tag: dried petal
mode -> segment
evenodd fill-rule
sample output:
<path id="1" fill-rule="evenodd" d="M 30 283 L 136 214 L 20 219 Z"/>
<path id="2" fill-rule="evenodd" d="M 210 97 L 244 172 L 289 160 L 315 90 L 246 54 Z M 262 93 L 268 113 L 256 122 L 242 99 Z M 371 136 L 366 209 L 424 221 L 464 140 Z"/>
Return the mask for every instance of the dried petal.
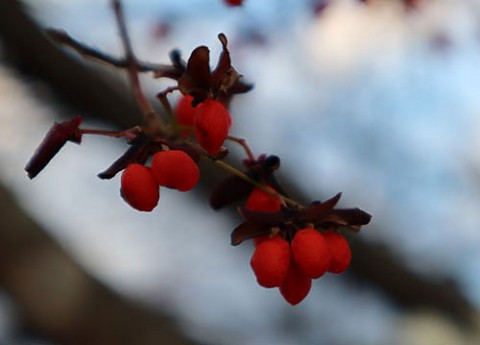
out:
<path id="1" fill-rule="evenodd" d="M 25 168 L 29 178 L 32 179 L 40 173 L 50 161 L 60 150 L 64 146 L 67 141 L 71 141 L 80 144 L 81 140 L 81 134 L 79 127 L 82 121 L 81 116 L 78 116 L 71 120 L 58 123 L 56 123 L 52 126 L 44 138 L 27 164 Z"/>
<path id="2" fill-rule="evenodd" d="M 301 213 L 299 218 L 303 221 L 307 223 L 314 223 L 322 219 L 326 214 L 328 212 L 332 210 L 341 198 L 342 193 L 338 193 L 333 197 L 322 203 L 312 204 Z"/>
<path id="3" fill-rule="evenodd" d="M 231 235 L 231 244 L 234 246 L 238 245 L 244 241 L 258 236 L 268 235 L 270 232 L 270 228 L 264 225 L 251 222 L 244 222 L 238 226 L 234 229 Z"/>
<path id="4" fill-rule="evenodd" d="M 209 49 L 205 46 L 200 46 L 193 51 L 188 61 L 186 70 L 182 77 L 178 81 L 178 87 L 183 94 L 188 94 L 194 97 L 192 104 L 194 106 L 203 101 L 208 95 L 210 87 L 210 82 Z"/>
<path id="5" fill-rule="evenodd" d="M 271 227 L 279 225 L 285 222 L 285 218 L 282 212 L 265 212 L 255 211 L 249 210 L 245 208 L 238 208 L 238 212 L 248 221 L 260 224 Z"/>
<path id="6" fill-rule="evenodd" d="M 117 173 L 123 170 L 130 164 L 135 163 L 144 164 L 148 158 L 150 154 L 149 149 L 152 142 L 144 135 L 139 135 L 131 144 L 132 146 L 120 157 L 109 167 L 104 171 L 96 175 L 101 179 L 110 179 L 114 177 Z"/>
<path id="7" fill-rule="evenodd" d="M 342 226 L 347 227 L 353 231 L 358 232 L 363 224 L 364 225 L 369 223 L 371 219 L 371 215 L 362 210 L 358 208 L 352 208 L 348 209 L 336 209 L 332 210 L 330 214 L 326 215 L 319 223 L 326 224 L 325 227 L 329 227 L 330 225 L 337 226 Z"/>

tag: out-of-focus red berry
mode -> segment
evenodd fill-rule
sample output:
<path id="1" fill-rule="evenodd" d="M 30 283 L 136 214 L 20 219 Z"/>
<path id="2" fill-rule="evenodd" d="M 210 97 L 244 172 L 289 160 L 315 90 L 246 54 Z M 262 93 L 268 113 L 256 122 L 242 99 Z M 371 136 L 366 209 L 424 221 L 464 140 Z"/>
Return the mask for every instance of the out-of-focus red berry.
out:
<path id="1" fill-rule="evenodd" d="M 250 194 L 245 207 L 250 210 L 254 211 L 269 212 L 276 212 L 280 211 L 281 205 L 280 200 L 274 196 L 269 194 L 266 192 L 256 187 Z M 275 190 L 268 186 L 265 187 L 273 192 Z"/>
<path id="2" fill-rule="evenodd" d="M 128 204 L 139 211 L 151 211 L 158 204 L 159 198 L 159 187 L 152 174 L 151 169 L 140 164 L 133 163 L 127 166 L 127 168 L 123 171 L 121 179 L 121 195 Z"/>
<path id="3" fill-rule="evenodd" d="M 252 256 L 250 263 L 259 285 L 266 288 L 279 287 L 286 278 L 289 268 L 291 256 L 289 243 L 279 235 L 264 241 L 256 248 Z"/>
<path id="4" fill-rule="evenodd" d="M 326 241 L 321 233 L 314 229 L 310 228 L 306 228 L 298 231 L 295 235 L 291 243 L 292 249 L 292 254 L 295 262 L 300 270 L 310 278 L 315 279 L 323 275 L 328 269 L 330 261 L 330 252 Z"/>
<path id="5" fill-rule="evenodd" d="M 254 246 L 257 247 L 262 243 L 267 240 L 270 239 L 270 235 L 262 235 L 253 238 Z"/>
<path id="6" fill-rule="evenodd" d="M 311 288 L 311 279 L 298 269 L 294 262 L 292 261 L 288 272 L 286 277 L 284 281 L 279 288 L 280 292 L 286 301 L 292 305 L 295 305 L 301 302 L 308 294 Z"/>
<path id="7" fill-rule="evenodd" d="M 201 147 L 209 153 L 214 155 L 218 153 L 228 135 L 228 132 L 231 125 L 231 117 L 228 111 L 223 104 L 218 101 L 211 99 L 207 99 L 196 106 L 196 111 L 194 117 L 195 136 Z"/>
<path id="8" fill-rule="evenodd" d="M 193 97 L 189 95 L 183 95 L 179 100 L 176 105 L 174 111 L 176 119 L 178 125 L 192 127 L 193 129 L 194 123 L 194 117 L 196 110 L 191 104 Z M 180 133 L 183 136 L 187 136 L 191 134 L 192 130 L 185 129 L 187 130 L 181 130 Z"/>
<path id="9" fill-rule="evenodd" d="M 351 252 L 349 244 L 347 240 L 340 234 L 336 232 L 330 231 L 325 231 L 323 235 L 327 243 L 331 256 L 328 271 L 332 273 L 341 273 L 345 271 L 349 266 L 351 261 Z"/>
<path id="10" fill-rule="evenodd" d="M 200 175 L 199 169 L 197 165 L 188 154 L 180 150 L 170 150 L 166 151 L 160 151 L 154 154 L 152 159 L 151 166 L 153 176 L 158 184 L 166 187 L 176 189 L 180 191 L 188 191 L 195 187 L 199 179 Z"/>
<path id="11" fill-rule="evenodd" d="M 243 5 L 244 0 L 224 0 L 224 3 L 227 5 L 232 7 L 239 6 Z"/>

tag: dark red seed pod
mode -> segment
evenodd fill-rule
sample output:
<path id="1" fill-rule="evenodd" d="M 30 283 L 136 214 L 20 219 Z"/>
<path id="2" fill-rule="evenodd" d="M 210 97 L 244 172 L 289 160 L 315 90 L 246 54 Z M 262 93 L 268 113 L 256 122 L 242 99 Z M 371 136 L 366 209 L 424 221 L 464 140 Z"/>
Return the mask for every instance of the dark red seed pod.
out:
<path id="1" fill-rule="evenodd" d="M 44 138 L 27 164 L 25 168 L 29 178 L 32 179 L 40 173 L 51 160 L 60 150 L 68 140 L 79 144 L 81 141 L 81 134 L 79 127 L 82 121 L 81 116 L 78 116 L 71 120 L 58 123 L 56 123 L 52 126 Z"/>

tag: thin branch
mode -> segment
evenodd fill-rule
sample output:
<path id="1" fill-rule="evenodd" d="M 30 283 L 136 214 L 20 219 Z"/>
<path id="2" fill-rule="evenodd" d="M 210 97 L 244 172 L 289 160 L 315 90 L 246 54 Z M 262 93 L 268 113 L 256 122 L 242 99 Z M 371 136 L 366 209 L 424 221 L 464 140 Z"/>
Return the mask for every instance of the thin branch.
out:
<path id="1" fill-rule="evenodd" d="M 229 135 L 227 138 L 229 140 L 235 142 L 241 146 L 242 146 L 246 153 L 249 160 L 254 161 L 256 159 L 252 151 L 247 142 L 244 138 L 237 137 Z"/>
<path id="2" fill-rule="evenodd" d="M 134 139 L 142 130 L 139 126 L 136 126 L 119 132 L 118 131 L 114 131 L 95 129 L 80 129 L 80 133 L 82 134 L 99 135 L 107 136 L 115 138 L 126 137 L 130 139 Z"/>
<path id="3" fill-rule="evenodd" d="M 177 121 L 170 103 L 167 97 L 168 94 L 174 91 L 178 90 L 178 87 L 168 87 L 163 91 L 157 94 L 157 98 L 161 103 L 165 112 L 166 112 L 169 118 L 170 122 L 171 125 L 175 133 L 178 133 L 179 128 L 178 127 Z"/>
<path id="4" fill-rule="evenodd" d="M 84 57 L 101 61 L 117 68 L 128 68 L 128 64 L 126 58 L 117 58 L 104 53 L 81 42 L 76 40 L 65 32 L 61 30 L 53 29 L 47 29 L 46 34 L 55 42 L 66 46 L 74 50 Z M 163 70 L 171 67 L 170 65 L 158 64 L 136 60 L 137 64 L 137 72 L 154 72 L 158 70 Z"/>
<path id="5" fill-rule="evenodd" d="M 165 127 L 161 119 L 152 106 L 143 92 L 138 76 L 138 72 L 139 68 L 131 44 L 126 24 L 122 6 L 120 0 L 112 0 L 112 4 L 114 11 L 121 39 L 124 49 L 127 66 L 130 82 L 134 92 L 135 98 L 139 106 L 143 113 L 147 128 L 146 131 L 156 131 L 154 132 L 165 131 Z"/>

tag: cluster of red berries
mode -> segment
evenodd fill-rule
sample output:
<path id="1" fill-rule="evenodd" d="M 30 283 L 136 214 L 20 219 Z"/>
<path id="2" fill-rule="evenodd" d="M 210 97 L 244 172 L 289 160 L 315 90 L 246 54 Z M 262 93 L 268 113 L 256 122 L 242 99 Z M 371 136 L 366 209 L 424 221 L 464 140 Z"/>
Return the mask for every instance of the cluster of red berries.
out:
<path id="1" fill-rule="evenodd" d="M 200 146 L 209 153 L 214 155 L 218 153 L 228 135 L 229 130 L 232 124 L 232 120 L 229 112 L 223 104 L 216 100 L 208 98 L 201 102 L 195 107 L 191 105 L 194 99 L 191 95 L 183 95 L 177 104 L 175 109 L 175 113 L 177 124 L 183 127 L 191 127 L 194 131 L 195 137 Z M 187 136 L 191 134 L 192 130 L 188 129 L 184 129 L 180 132 L 182 136 Z"/>
<path id="2" fill-rule="evenodd" d="M 280 167 L 280 159 L 276 156 L 261 155 L 256 159 L 247 144 L 236 138 L 228 136 L 233 121 L 226 106 L 235 95 L 249 92 L 254 85 L 246 83 L 232 65 L 226 36 L 222 33 L 218 35 L 222 48 L 216 67 L 211 71 L 208 46 L 200 46 L 194 49 L 187 61 L 183 60 L 179 51 L 174 51 L 170 54 L 171 64 L 144 68 L 153 71 L 156 78 L 167 78 L 176 81 L 176 86 L 159 93 L 158 97 L 167 113 L 171 114 L 171 106 L 166 96 L 170 91 L 179 90 L 182 95 L 174 110 L 172 122 L 164 123 L 160 114 L 155 113 L 156 117 L 151 117 L 150 109 L 143 109 L 146 121 L 144 126 L 136 126 L 121 132 L 80 128 L 82 117 L 54 124 L 25 168 L 30 178 L 37 176 L 68 141 L 80 144 L 83 134 L 95 134 L 128 138 L 129 149 L 97 177 L 104 179 L 110 179 L 123 170 L 121 181 L 121 196 L 132 207 L 141 211 L 151 211 L 157 206 L 160 196 L 160 186 L 185 192 L 193 189 L 199 180 L 200 174 L 197 163 L 201 156 L 220 165 L 233 174 L 219 184 L 211 196 L 210 205 L 215 209 L 248 198 L 245 207 L 239 209 L 245 221 L 234 229 L 231 236 L 233 246 L 253 237 L 256 248 L 251 259 L 251 266 L 259 284 L 267 288 L 278 287 L 283 297 L 292 305 L 300 303 L 309 293 L 313 279 L 317 279 L 327 272 L 341 273 L 349 267 L 351 256 L 350 247 L 344 237 L 334 230 L 342 226 L 358 233 L 361 226 L 369 223 L 372 216 L 358 208 L 346 209 L 335 209 L 341 193 L 323 202 L 315 201 L 305 207 L 290 199 L 275 178 L 273 173 Z M 243 163 L 246 171 L 242 172 L 222 161 L 229 152 L 222 146 L 227 138 L 237 142 L 244 148 L 248 158 Z M 64 42 L 72 39 L 59 32 L 54 32 L 50 36 Z M 223 0 L 231 6 L 240 6 L 243 0 Z M 78 48 L 79 43 L 74 41 L 70 46 Z M 260 183 L 266 188 L 255 188 Z M 137 96 L 142 96 L 139 88 Z"/>
<path id="3" fill-rule="evenodd" d="M 158 203 L 160 195 L 158 187 L 163 186 L 185 192 L 191 190 L 198 182 L 200 175 L 198 167 L 191 157 L 182 150 L 167 150 L 155 153 L 152 158 L 151 168 L 137 163 L 129 164 L 124 170 L 121 181 L 121 194 L 125 201 L 134 208 L 141 211 L 151 211 Z M 177 104 L 175 110 L 177 125 L 181 127 L 180 136 L 185 137 L 191 135 L 193 130 L 197 142 L 204 150 L 213 155 L 217 155 L 221 149 L 232 123 L 230 113 L 221 102 L 213 99 L 207 98 L 194 107 L 192 103 L 194 99 L 191 95 L 183 95 Z"/>
<path id="4" fill-rule="evenodd" d="M 260 286 L 267 288 L 278 287 L 282 296 L 292 305 L 300 303 L 308 294 L 311 288 L 311 280 L 323 276 L 326 272 L 337 273 L 342 273 L 348 268 L 351 258 L 351 253 L 349 245 L 345 238 L 340 233 L 329 230 L 321 232 L 313 228 L 304 228 L 296 231 L 288 241 L 282 235 L 273 231 L 271 236 L 259 236 L 254 238 L 255 248 L 250 264 Z M 274 196 L 259 189 L 254 189 L 247 200 L 246 208 L 254 211 L 269 212 L 278 212 L 281 206 L 280 201 Z"/>
<path id="5" fill-rule="evenodd" d="M 134 208 L 141 211 L 151 211 L 157 206 L 160 195 L 160 186 L 175 189 L 184 192 L 193 189 L 199 180 L 200 174 L 198 166 L 188 154 L 180 150 L 164 150 L 154 154 L 151 161 L 151 168 L 137 163 L 129 164 L 122 173 L 121 182 L 121 195 L 128 204 Z"/>

